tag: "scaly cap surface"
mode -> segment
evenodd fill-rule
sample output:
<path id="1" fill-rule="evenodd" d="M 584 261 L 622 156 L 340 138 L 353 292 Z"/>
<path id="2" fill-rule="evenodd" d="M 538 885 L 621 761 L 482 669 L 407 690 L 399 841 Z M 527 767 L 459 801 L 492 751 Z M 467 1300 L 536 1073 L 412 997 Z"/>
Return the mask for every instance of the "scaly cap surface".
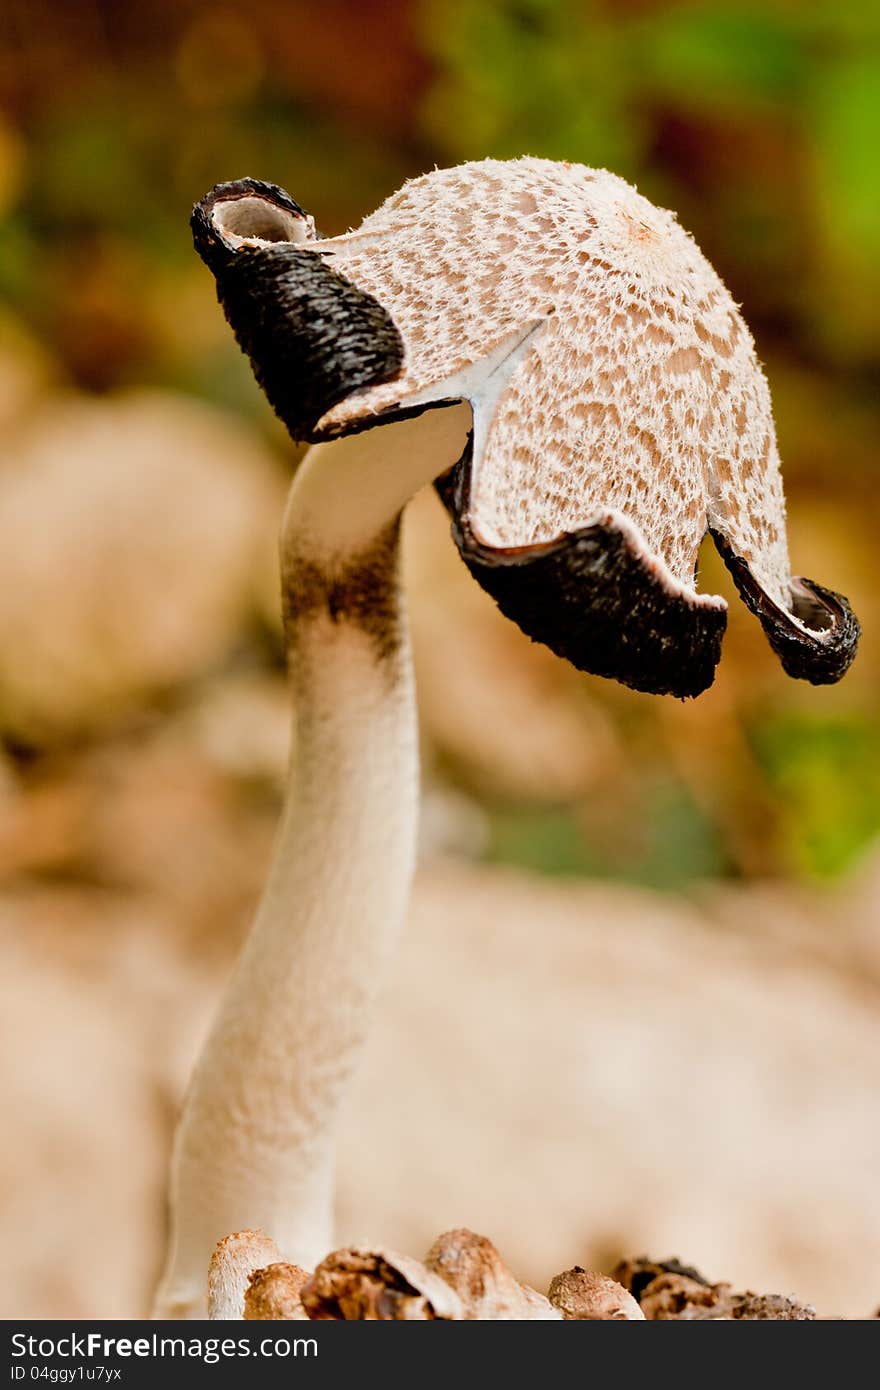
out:
<path id="1" fill-rule="evenodd" d="M 694 696 L 712 682 L 726 619 L 726 602 L 694 587 L 698 549 L 710 530 L 747 605 L 757 614 L 789 674 L 821 684 L 841 678 L 855 654 L 859 625 L 842 597 L 790 574 L 784 500 L 769 392 L 749 331 L 724 284 L 671 213 L 656 207 L 614 174 L 577 165 L 528 158 L 467 164 L 414 179 L 347 235 L 319 240 L 302 210 L 281 190 L 249 180 L 215 189 L 193 213 L 197 245 L 217 276 L 220 299 L 273 404 L 298 438 L 327 439 L 457 399 L 472 402 L 475 425 L 468 450 L 439 484 L 463 558 L 479 581 L 524 630 L 582 668 L 654 692 Z M 239 202 L 261 209 L 249 239 Z M 277 228 L 262 210 L 265 204 L 278 208 Z"/>

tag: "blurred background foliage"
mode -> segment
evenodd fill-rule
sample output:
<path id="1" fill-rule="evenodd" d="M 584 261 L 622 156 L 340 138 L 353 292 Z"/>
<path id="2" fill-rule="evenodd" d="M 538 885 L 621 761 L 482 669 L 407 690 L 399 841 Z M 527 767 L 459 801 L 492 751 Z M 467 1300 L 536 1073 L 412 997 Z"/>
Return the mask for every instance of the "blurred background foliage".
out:
<path id="1" fill-rule="evenodd" d="M 681 217 L 742 304 L 772 384 L 788 493 L 794 568 L 848 594 L 866 629 L 859 661 L 841 686 L 817 691 L 785 679 L 755 623 L 735 600 L 716 687 L 693 706 L 651 699 L 567 671 L 500 621 L 471 590 L 428 500 L 412 517 L 410 558 L 429 795 L 428 834 L 442 848 L 561 874 L 606 875 L 667 888 L 714 876 L 832 878 L 857 868 L 880 832 L 880 725 L 875 583 L 880 271 L 880 9 L 860 0 L 729 3 L 582 0 L 322 0 L 253 0 L 246 6 L 191 0 L 154 0 L 148 7 L 93 0 L 5 0 L 0 18 L 0 414 L 4 423 L 0 524 L 15 531 L 0 619 L 0 724 L 6 736 L 4 866 L 14 873 L 106 873 L 106 863 L 82 830 L 82 780 L 108 749 L 134 749 L 197 727 L 227 795 L 270 813 L 277 803 L 284 756 L 283 688 L 271 566 L 271 534 L 294 453 L 252 382 L 188 240 L 188 207 L 215 182 L 248 174 L 284 183 L 330 235 L 354 224 L 407 177 L 457 160 L 528 153 L 612 168 Z M 210 561 L 236 576 L 236 592 L 188 595 L 192 565 L 173 570 L 181 594 L 169 658 L 166 626 L 147 641 L 153 607 L 179 552 L 158 501 L 150 514 L 158 536 L 131 560 L 122 615 L 102 611 L 141 524 L 137 476 L 124 494 L 125 466 L 150 469 L 151 450 L 168 472 L 167 508 L 209 519 L 216 492 L 235 487 L 241 528 Z M 186 404 L 187 457 L 211 467 L 231 411 L 259 457 L 249 479 L 189 475 L 168 421 Z M 722 570 L 707 552 L 701 582 L 732 597 Z M 82 571 L 102 555 L 104 567 L 86 587 Z"/>

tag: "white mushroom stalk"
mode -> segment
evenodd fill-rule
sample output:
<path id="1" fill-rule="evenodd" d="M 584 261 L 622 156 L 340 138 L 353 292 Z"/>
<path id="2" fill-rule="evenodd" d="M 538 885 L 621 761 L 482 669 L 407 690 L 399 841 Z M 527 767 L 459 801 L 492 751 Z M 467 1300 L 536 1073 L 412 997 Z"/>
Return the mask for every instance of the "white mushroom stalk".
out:
<path id="1" fill-rule="evenodd" d="M 203 1316 L 204 1271 L 219 1234 L 248 1227 L 269 1231 L 287 1259 L 312 1268 L 332 1245 L 333 1147 L 337 1106 L 371 1017 L 373 1000 L 402 927 L 414 861 L 418 789 L 417 734 L 409 650 L 398 581 L 398 517 L 411 489 L 463 447 L 469 421 L 462 406 L 366 434 L 317 447 L 307 456 L 293 486 L 283 530 L 282 553 L 285 614 L 297 715 L 291 781 L 269 878 L 248 942 L 192 1078 L 176 1141 L 171 1187 L 172 1249 L 157 1311 L 162 1317 Z"/>
<path id="2" fill-rule="evenodd" d="M 651 692 L 694 696 L 712 682 L 727 614 L 724 599 L 695 589 L 696 552 L 709 529 L 789 672 L 819 683 L 840 678 L 854 655 L 859 628 L 844 599 L 790 574 L 770 398 L 747 330 L 725 287 L 676 221 L 612 174 L 526 158 L 467 165 L 414 180 L 349 235 L 321 241 L 306 213 L 281 189 L 249 179 L 216 187 L 193 211 L 195 245 L 216 276 L 219 300 L 268 397 L 294 437 L 314 442 L 292 486 L 281 541 L 285 632 L 296 698 L 295 757 L 273 864 L 253 929 L 194 1075 L 178 1133 L 172 1174 L 172 1240 L 156 1312 L 166 1317 L 202 1315 L 205 1271 L 216 1242 L 229 1231 L 263 1228 L 295 1264 L 310 1267 L 332 1246 L 333 1130 L 339 1102 L 368 1027 L 374 997 L 403 922 L 413 862 L 417 806 L 416 721 L 398 570 L 400 513 L 416 489 L 435 479 L 452 516 L 454 537 L 470 570 L 524 630 L 579 667 Z"/>

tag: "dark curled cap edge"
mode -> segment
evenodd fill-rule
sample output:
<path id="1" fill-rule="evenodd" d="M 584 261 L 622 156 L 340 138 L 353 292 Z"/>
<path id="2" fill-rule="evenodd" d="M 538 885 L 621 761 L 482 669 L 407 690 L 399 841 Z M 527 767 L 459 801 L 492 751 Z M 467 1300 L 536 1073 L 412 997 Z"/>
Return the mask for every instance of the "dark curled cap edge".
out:
<path id="1" fill-rule="evenodd" d="M 270 205 L 306 222 L 309 214 L 280 186 L 245 176 L 241 179 L 217 184 L 193 206 L 190 221 L 194 245 L 202 260 L 214 271 L 235 256 L 235 251 L 223 238 L 214 220 L 214 212 L 217 204 L 238 201 L 245 198 L 258 198 Z"/>
<path id="2" fill-rule="evenodd" d="M 405 349 L 399 332 L 388 312 L 372 297 L 327 265 L 320 254 L 288 241 L 232 246 L 222 238 L 213 214 L 217 204 L 255 196 L 303 219 L 304 212 L 283 189 L 250 178 L 216 186 L 194 207 L 191 222 L 195 248 L 216 277 L 218 298 L 239 345 L 250 360 L 256 377 L 270 403 L 295 439 L 312 441 L 320 418 L 354 391 L 392 380 L 401 373 Z"/>
<path id="3" fill-rule="evenodd" d="M 713 539 L 744 603 L 758 618 L 787 675 L 817 685 L 837 683 L 848 670 L 856 655 L 861 627 L 846 598 L 805 578 L 793 578 L 792 587 L 796 615 L 806 626 L 815 628 L 815 635 L 804 631 L 793 621 L 791 616 L 766 594 L 748 566 L 714 530 Z"/>
<path id="4" fill-rule="evenodd" d="M 535 641 L 540 642 L 580 670 L 617 681 L 640 692 L 695 698 L 713 683 L 726 624 L 726 608 L 693 605 L 668 591 L 649 570 L 624 534 L 610 525 L 594 524 L 539 545 L 499 549 L 487 546 L 475 538 L 469 516 L 471 445 L 460 462 L 435 485 L 452 518 L 452 533 L 463 559 L 475 579 L 493 597 L 501 611 Z"/>

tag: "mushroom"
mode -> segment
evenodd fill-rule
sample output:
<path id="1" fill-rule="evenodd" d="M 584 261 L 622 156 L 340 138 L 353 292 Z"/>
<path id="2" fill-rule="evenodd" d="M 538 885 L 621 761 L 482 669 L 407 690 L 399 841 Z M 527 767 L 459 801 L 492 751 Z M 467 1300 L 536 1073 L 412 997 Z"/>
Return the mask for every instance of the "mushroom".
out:
<path id="1" fill-rule="evenodd" d="M 559 1309 L 565 1320 L 644 1320 L 645 1316 L 634 1296 L 615 1280 L 599 1273 L 576 1266 L 553 1278 L 548 1293 L 549 1302 Z"/>
<path id="2" fill-rule="evenodd" d="M 208 1268 L 207 1289 L 207 1315 L 210 1320 L 242 1320 L 245 1296 L 253 1272 L 279 1259 L 280 1254 L 273 1240 L 261 1230 L 246 1229 L 232 1233 L 218 1242 L 212 1254 Z M 176 1316 L 170 1309 L 166 1316 Z"/>
<path id="3" fill-rule="evenodd" d="M 423 1262 L 383 1249 L 352 1247 L 333 1252 L 322 1261 L 301 1293 L 307 1314 L 311 1319 L 389 1320 L 561 1320 L 561 1313 L 549 1300 L 527 1285 L 520 1284 L 505 1266 L 493 1244 L 484 1237 L 462 1228 L 439 1235 Z"/>
<path id="4" fill-rule="evenodd" d="M 431 1247 L 425 1259 L 426 1267 L 441 1277 L 460 1298 L 463 1310 L 462 1316 L 467 1320 L 559 1320 L 560 1313 L 550 1300 L 529 1286 L 518 1282 L 504 1264 L 496 1248 L 487 1238 L 463 1228 L 441 1234 Z"/>
<path id="5" fill-rule="evenodd" d="M 333 1252 L 320 1263 L 302 1291 L 302 1300 L 309 1319 L 316 1320 L 462 1320 L 464 1315 L 458 1295 L 442 1278 L 419 1261 L 390 1250 L 354 1246 Z"/>
<path id="6" fill-rule="evenodd" d="M 244 1295 L 244 1320 L 304 1320 L 308 1317 L 302 1302 L 302 1290 L 310 1276 L 298 1266 L 283 1262 L 276 1262 L 250 1273 L 248 1285 Z"/>
<path id="7" fill-rule="evenodd" d="M 840 679 L 854 655 L 859 627 L 844 598 L 790 573 L 781 485 L 768 389 L 749 334 L 726 288 L 677 221 L 612 174 L 569 164 L 526 159 L 472 163 L 413 180 L 347 235 L 321 240 L 305 212 L 279 187 L 249 179 L 215 187 L 192 212 L 195 247 L 215 275 L 220 302 L 270 401 L 295 438 L 313 443 L 294 479 L 282 530 L 281 556 L 285 633 L 297 708 L 296 757 L 273 864 L 248 942 L 197 1065 L 178 1130 L 171 1181 L 172 1242 L 157 1311 L 202 1311 L 203 1270 L 223 1232 L 257 1224 L 271 1231 L 289 1259 L 310 1267 L 331 1244 L 333 1129 L 340 1099 L 368 1027 L 374 999 L 403 922 L 414 855 L 418 776 L 412 679 L 398 573 L 400 514 L 418 487 L 434 481 L 451 515 L 453 536 L 470 571 L 523 630 L 580 668 L 649 692 L 695 697 L 712 682 L 726 619 L 725 600 L 695 589 L 697 552 L 708 529 L 788 672 L 819 684 Z"/>
<path id="8" fill-rule="evenodd" d="M 698 1270 L 675 1259 L 656 1262 L 644 1257 L 633 1260 L 622 1260 L 612 1274 L 647 1320 L 816 1320 L 816 1311 L 811 1305 L 801 1303 L 791 1295 L 761 1295 L 748 1291 L 736 1294 L 727 1283 L 711 1284 Z"/>

